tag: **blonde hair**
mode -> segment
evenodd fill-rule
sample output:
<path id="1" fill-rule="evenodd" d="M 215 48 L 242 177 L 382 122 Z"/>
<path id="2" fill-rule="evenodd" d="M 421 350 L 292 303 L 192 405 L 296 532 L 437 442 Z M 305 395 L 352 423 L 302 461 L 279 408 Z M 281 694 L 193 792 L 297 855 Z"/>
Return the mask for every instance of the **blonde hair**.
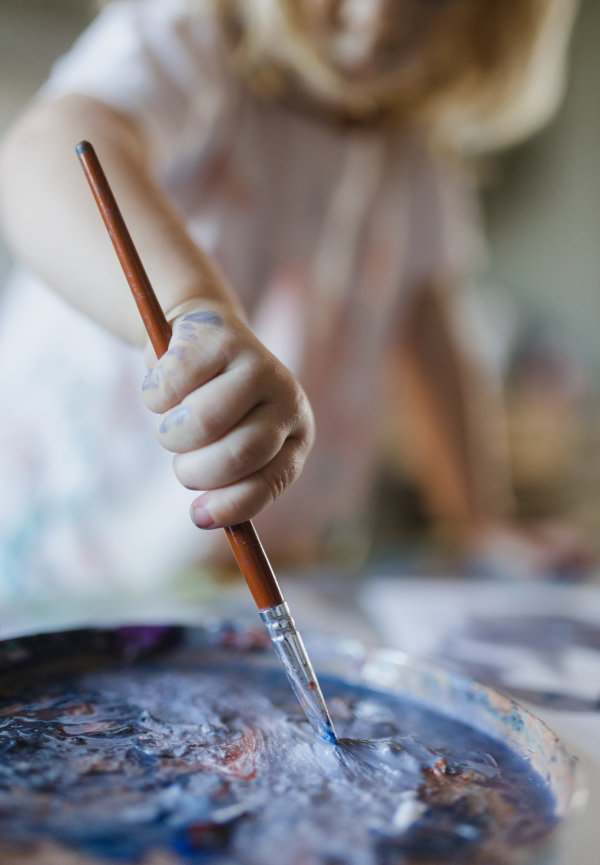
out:
<path id="1" fill-rule="evenodd" d="M 463 150 L 481 152 L 514 143 L 534 131 L 552 115 L 560 99 L 564 87 L 567 46 L 578 0 L 448 0 L 438 7 L 419 53 L 372 81 L 352 81 L 341 73 L 334 60 L 312 37 L 302 0 L 212 0 L 224 26 L 237 70 L 264 99 L 310 100 L 333 116 L 362 124 L 386 121 L 416 121 L 428 128 L 432 135 Z"/>

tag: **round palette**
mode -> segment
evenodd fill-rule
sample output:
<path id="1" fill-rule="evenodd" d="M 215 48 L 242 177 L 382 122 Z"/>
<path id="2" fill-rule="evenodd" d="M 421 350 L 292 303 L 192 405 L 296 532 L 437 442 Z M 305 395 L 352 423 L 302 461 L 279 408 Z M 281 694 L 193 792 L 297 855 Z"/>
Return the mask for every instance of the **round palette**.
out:
<path id="1" fill-rule="evenodd" d="M 73 631 L 0 642 L 0 852 L 6 865 L 47 861 L 57 853 L 65 863 L 209 863 L 217 865 L 412 865 L 443 863 L 509 865 L 539 859 L 568 810 L 576 785 L 572 761 L 546 725 L 509 699 L 464 677 L 388 650 L 370 656 L 331 641 L 312 654 L 340 741 L 336 747 L 315 737 L 261 631 L 221 623 L 210 628 L 131 628 Z"/>

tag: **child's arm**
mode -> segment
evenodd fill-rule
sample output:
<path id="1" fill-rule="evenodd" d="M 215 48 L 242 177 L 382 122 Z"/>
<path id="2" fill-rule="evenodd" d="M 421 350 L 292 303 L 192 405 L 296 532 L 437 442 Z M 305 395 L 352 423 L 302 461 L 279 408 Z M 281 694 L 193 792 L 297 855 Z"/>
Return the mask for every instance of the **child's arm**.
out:
<path id="1" fill-rule="evenodd" d="M 75 153 L 75 145 L 83 138 L 89 139 L 97 150 L 163 309 L 169 310 L 190 297 L 200 296 L 237 310 L 235 299 L 189 236 L 183 224 L 155 184 L 149 172 L 146 144 L 131 120 L 89 97 L 72 95 L 52 102 L 35 104 L 10 132 L 2 148 L 0 166 L 1 202 L 5 235 L 16 257 L 31 268 L 68 301 L 108 329 L 127 340 L 142 345 L 145 338 L 144 329 Z"/>
<path id="2" fill-rule="evenodd" d="M 142 345 L 145 337 L 137 311 L 73 149 L 82 138 L 94 143 L 160 302 L 166 313 L 185 302 L 185 315 L 177 318 L 170 352 L 150 371 L 143 394 L 148 408 L 165 415 L 158 421 L 157 434 L 163 446 L 177 454 L 174 469 L 181 482 L 193 489 L 210 490 L 198 499 L 194 519 L 205 528 L 239 523 L 259 513 L 298 477 L 313 439 L 313 419 L 305 395 L 293 376 L 261 345 L 245 323 L 239 305 L 217 270 L 190 238 L 183 223 L 150 176 L 145 140 L 133 123 L 105 105 L 85 96 L 67 96 L 57 101 L 35 104 L 6 138 L 0 157 L 0 197 L 5 233 L 14 254 L 73 305 L 117 335 Z"/>

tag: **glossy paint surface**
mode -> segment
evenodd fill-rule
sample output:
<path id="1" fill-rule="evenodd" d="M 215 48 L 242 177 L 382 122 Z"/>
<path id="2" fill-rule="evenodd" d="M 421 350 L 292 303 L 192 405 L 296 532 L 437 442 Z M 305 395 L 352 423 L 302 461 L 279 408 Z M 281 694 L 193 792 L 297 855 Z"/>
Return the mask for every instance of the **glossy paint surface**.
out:
<path id="1" fill-rule="evenodd" d="M 0 838 L 21 843 L 50 839 L 99 861 L 140 862 L 151 851 L 166 850 L 175 861 L 249 865 L 295 865 L 300 862 L 328 865 L 392 865 L 421 862 L 510 863 L 517 850 L 543 838 L 554 825 L 554 800 L 539 776 L 504 744 L 459 722 L 402 697 L 328 677 L 321 681 L 341 741 L 337 747 L 314 736 L 281 671 L 266 669 L 243 657 L 225 664 L 188 650 L 164 660 L 149 661 L 56 680 L 8 697 L 0 705 Z"/>

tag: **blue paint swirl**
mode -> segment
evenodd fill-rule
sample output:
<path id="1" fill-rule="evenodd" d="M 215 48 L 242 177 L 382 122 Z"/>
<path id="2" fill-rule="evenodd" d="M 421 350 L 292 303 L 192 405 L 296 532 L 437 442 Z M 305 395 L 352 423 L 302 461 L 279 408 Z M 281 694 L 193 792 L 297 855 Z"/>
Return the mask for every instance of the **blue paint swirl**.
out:
<path id="1" fill-rule="evenodd" d="M 335 746 L 313 735 L 283 673 L 244 662 L 206 664 L 189 648 L 181 655 L 53 681 L 0 701 L 0 843 L 23 844 L 49 839 L 82 855 L 117 863 L 139 863 L 153 851 L 167 851 L 176 862 L 222 865 L 292 865 L 300 860 L 321 865 L 387 865 L 398 862 L 492 862 L 501 865 L 515 849 L 543 838 L 553 826 L 553 802 L 540 777 L 504 745 L 455 720 L 398 697 L 322 676 L 321 683 L 341 739 Z M 165 636 L 156 629 L 125 629 L 120 635 L 135 655 Z"/>

